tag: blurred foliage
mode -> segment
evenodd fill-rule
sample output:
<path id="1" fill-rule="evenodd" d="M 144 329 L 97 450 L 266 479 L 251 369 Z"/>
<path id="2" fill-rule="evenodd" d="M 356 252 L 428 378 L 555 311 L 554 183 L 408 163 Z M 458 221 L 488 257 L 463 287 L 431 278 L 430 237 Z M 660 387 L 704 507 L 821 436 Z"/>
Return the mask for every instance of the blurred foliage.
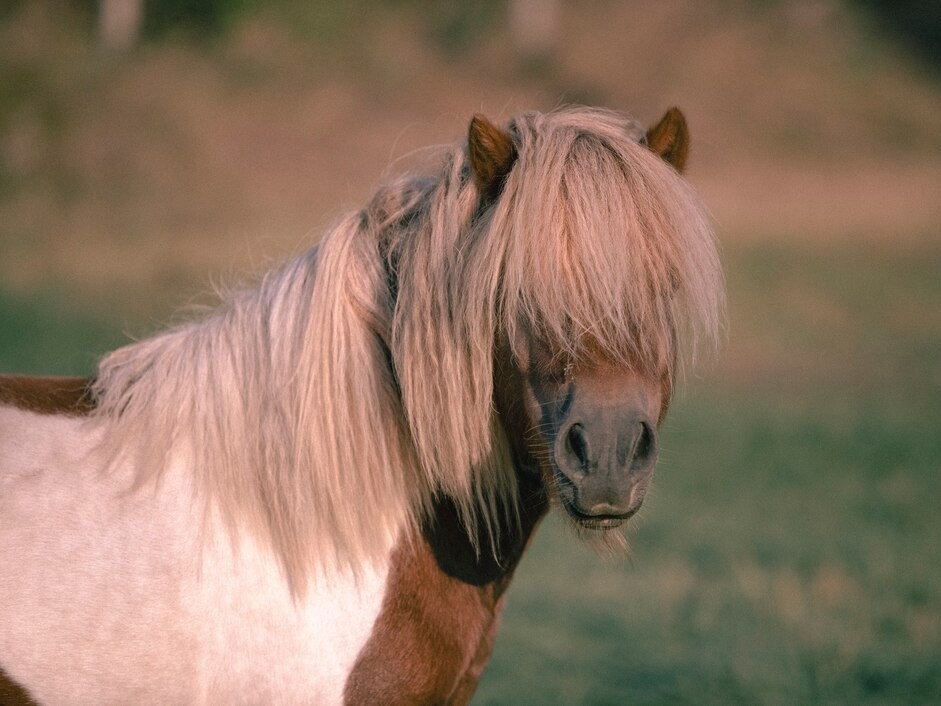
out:
<path id="1" fill-rule="evenodd" d="M 242 13 L 263 4 L 263 0 L 144 0 L 144 33 L 148 36 L 160 36 L 170 31 L 182 28 L 196 31 L 202 34 L 212 34 L 224 29 Z"/>
<path id="2" fill-rule="evenodd" d="M 9 16 L 13 15 L 15 11 L 18 11 L 23 3 L 23 0 L 5 0 L 4 2 L 0 2 L 0 20 L 4 20 Z"/>
<path id="3" fill-rule="evenodd" d="M 145 38 L 158 39 L 172 33 L 192 33 L 204 38 L 220 34 L 250 11 L 270 5 L 270 0 L 141 0 L 143 5 L 143 21 L 142 33 Z M 91 26 L 97 17 L 101 0 L 72 0 L 69 4 L 83 14 Z M 14 10 L 17 5 L 23 4 L 23 0 L 10 0 Z M 0 19 L 4 11 L 0 10 Z"/>
<path id="4" fill-rule="evenodd" d="M 431 3 L 420 0 L 366 0 L 306 2 L 299 0 L 145 0 L 144 33 L 154 38 L 177 29 L 194 30 L 202 34 L 213 34 L 222 31 L 241 15 L 250 10 L 269 9 L 281 14 L 304 27 L 320 30 L 352 29 L 363 12 L 397 11 L 410 6 L 423 14 L 428 33 L 446 51 L 460 52 L 492 24 L 500 9 L 505 9 L 508 0 L 483 0 L 479 2 L 463 2 L 459 0 L 441 0 Z M 902 42 L 920 53 L 934 65 L 941 57 L 941 0 L 850 0 L 869 12 L 880 25 L 879 29 L 886 29 Z M 20 0 L 11 0 L 11 5 L 16 5 Z M 86 3 L 96 0 L 81 0 Z"/>
<path id="5" fill-rule="evenodd" d="M 158 39 L 172 33 L 192 33 L 204 38 L 222 34 L 236 22 L 253 12 L 265 12 L 280 19 L 299 33 L 322 41 L 342 38 L 357 30 L 364 18 L 409 12 L 419 16 L 428 36 L 444 51 L 458 53 L 469 46 L 488 29 L 494 26 L 508 0 L 480 0 L 476 2 L 464 2 L 460 0 L 440 0 L 431 3 L 421 0 L 328 0 L 309 2 L 302 0 L 144 0 L 143 34 L 145 38 Z M 96 14 L 100 0 L 72 0 L 72 4 L 91 20 Z M 9 0 L 0 3 L 0 19 L 18 8 L 24 0 Z"/>
<path id="6" fill-rule="evenodd" d="M 859 5 L 867 10 L 880 25 L 879 30 L 888 30 L 896 39 L 917 52 L 927 61 L 928 65 L 936 70 L 941 59 L 941 0 L 853 0 Z"/>
<path id="7" fill-rule="evenodd" d="M 457 54 L 470 46 L 497 23 L 508 0 L 479 0 L 475 2 L 464 2 L 460 0 L 440 0 L 430 3 L 424 0 L 360 0 L 316 2 L 301 2 L 297 0 L 217 0 L 263 9 L 286 20 L 287 24 L 306 36 L 328 41 L 346 37 L 362 27 L 363 19 L 394 15 L 410 14 L 419 18 L 419 22 L 428 38 L 447 53 Z"/>
<path id="8" fill-rule="evenodd" d="M 311 2 L 301 0 L 144 0 L 143 34 L 145 38 L 158 39 L 172 33 L 193 33 L 205 38 L 223 33 L 239 20 L 253 12 L 265 12 L 279 18 L 299 33 L 323 41 L 344 38 L 361 26 L 364 18 L 392 14 L 413 13 L 420 17 L 426 33 L 444 52 L 458 53 L 470 46 L 505 14 L 507 0 L 480 0 L 473 2 L 458 0 L 440 0 L 430 3 L 424 0 L 329 0 Z M 90 19 L 96 15 L 99 0 L 72 0 L 73 5 L 77 7 Z M 8 0 L 0 5 L 0 19 L 20 6 L 24 0 Z"/>
<path id="9" fill-rule="evenodd" d="M 426 10 L 426 27 L 437 44 L 445 50 L 457 53 L 468 47 L 487 29 L 493 26 L 500 16 L 499 10 L 507 3 L 501 0 L 485 0 L 477 2 L 463 2 L 459 0 L 451 0 L 435 3 L 423 3 L 419 0 L 411 0 L 411 4 Z"/>

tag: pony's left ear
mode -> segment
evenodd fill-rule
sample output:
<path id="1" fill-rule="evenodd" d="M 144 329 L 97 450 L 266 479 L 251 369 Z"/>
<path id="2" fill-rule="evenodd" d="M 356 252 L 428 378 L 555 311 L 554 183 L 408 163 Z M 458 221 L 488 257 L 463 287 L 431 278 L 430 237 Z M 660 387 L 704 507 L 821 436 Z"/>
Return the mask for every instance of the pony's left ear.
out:
<path id="1" fill-rule="evenodd" d="M 480 113 L 471 119 L 468 132 L 468 150 L 470 162 L 478 190 L 482 196 L 492 199 L 498 195 L 517 157 L 517 152 L 510 134 L 496 126 Z"/>
<path id="2" fill-rule="evenodd" d="M 657 124 L 646 132 L 646 140 L 647 146 L 675 168 L 678 172 L 682 173 L 687 161 L 690 141 L 689 132 L 685 118 L 679 108 L 671 107 Z"/>

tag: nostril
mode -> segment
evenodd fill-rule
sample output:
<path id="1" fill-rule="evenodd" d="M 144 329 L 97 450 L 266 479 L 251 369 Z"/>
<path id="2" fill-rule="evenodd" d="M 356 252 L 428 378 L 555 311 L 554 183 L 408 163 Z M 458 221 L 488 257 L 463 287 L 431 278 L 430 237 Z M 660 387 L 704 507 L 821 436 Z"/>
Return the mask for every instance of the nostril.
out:
<path id="1" fill-rule="evenodd" d="M 641 469 L 648 466 L 655 459 L 657 452 L 657 448 L 656 433 L 648 423 L 644 422 L 637 422 L 640 427 L 631 466 L 634 469 Z"/>
<path id="2" fill-rule="evenodd" d="M 587 436 L 584 427 L 580 424 L 576 423 L 571 426 L 566 436 L 566 442 L 568 449 L 578 462 L 580 468 L 587 469 L 588 465 L 590 451 Z"/>

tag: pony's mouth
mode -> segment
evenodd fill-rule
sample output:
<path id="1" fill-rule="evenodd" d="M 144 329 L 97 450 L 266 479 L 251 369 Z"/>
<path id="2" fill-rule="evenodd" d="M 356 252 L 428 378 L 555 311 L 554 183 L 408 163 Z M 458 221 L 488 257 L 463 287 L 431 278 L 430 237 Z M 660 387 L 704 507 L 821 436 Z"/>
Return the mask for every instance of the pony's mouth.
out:
<path id="1" fill-rule="evenodd" d="M 571 499 L 561 496 L 562 504 L 568 514 L 577 524 L 586 529 L 599 530 L 604 530 L 615 529 L 621 526 L 625 523 L 636 513 L 639 506 L 621 514 L 588 514 L 579 509 Z"/>
<path id="2" fill-rule="evenodd" d="M 642 505 L 643 495 L 639 499 L 632 502 L 628 510 L 622 513 L 591 513 L 584 511 L 579 501 L 578 485 L 558 468 L 554 466 L 551 476 L 555 493 L 570 519 L 579 526 L 584 529 L 604 531 L 619 528 L 635 515 Z"/>

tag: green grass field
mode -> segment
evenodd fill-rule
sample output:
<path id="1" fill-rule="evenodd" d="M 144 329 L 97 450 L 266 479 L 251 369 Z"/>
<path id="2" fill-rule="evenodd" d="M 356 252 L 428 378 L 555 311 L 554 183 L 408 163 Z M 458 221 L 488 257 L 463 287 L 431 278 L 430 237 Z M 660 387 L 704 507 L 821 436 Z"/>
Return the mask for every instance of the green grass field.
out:
<path id="1" fill-rule="evenodd" d="M 650 499 L 630 532 L 632 558 L 604 560 L 585 548 L 555 516 L 543 525 L 511 588 L 502 630 L 475 704 L 860 703 L 939 703 L 941 692 L 941 418 L 941 245 L 909 239 L 892 243 L 842 241 L 824 245 L 782 242 L 729 246 L 725 254 L 730 296 L 728 342 L 709 373 L 691 376 L 662 431 L 662 459 Z M 121 325 L 83 307 L 62 291 L 33 296 L 0 294 L 0 370 L 57 373 L 89 372 L 93 357 L 121 341 Z"/>

